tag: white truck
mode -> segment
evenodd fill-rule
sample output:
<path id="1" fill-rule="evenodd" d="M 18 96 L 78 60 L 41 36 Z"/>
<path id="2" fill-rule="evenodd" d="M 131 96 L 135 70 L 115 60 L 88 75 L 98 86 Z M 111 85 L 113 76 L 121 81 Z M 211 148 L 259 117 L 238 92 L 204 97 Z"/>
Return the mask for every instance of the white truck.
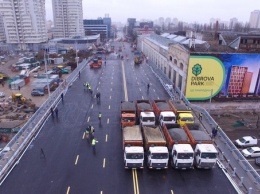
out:
<path id="1" fill-rule="evenodd" d="M 124 158 L 125 169 L 136 168 L 143 168 L 144 164 L 144 156 L 143 139 L 141 130 L 138 124 L 133 126 L 127 126 L 122 128 L 123 138 Z"/>
<path id="2" fill-rule="evenodd" d="M 150 169 L 166 169 L 168 168 L 169 154 L 168 149 L 166 146 L 166 141 L 162 132 L 160 128 L 158 127 L 142 126 L 143 133 L 144 137 L 144 145 L 145 149 L 147 152 L 147 164 Z"/>
<path id="3" fill-rule="evenodd" d="M 176 116 L 172 109 L 167 100 L 153 100 L 152 103 L 153 109 L 156 117 L 161 127 L 164 124 L 172 124 L 176 123 Z"/>
<path id="4" fill-rule="evenodd" d="M 258 141 L 256 137 L 252 136 L 245 136 L 236 140 L 235 141 L 235 145 L 239 147 L 248 147 L 257 145 Z"/>
<path id="5" fill-rule="evenodd" d="M 210 169 L 214 167 L 217 161 L 218 152 L 213 144 L 197 144 L 194 151 L 195 153 L 195 166 L 198 168 Z"/>
<path id="6" fill-rule="evenodd" d="M 155 115 L 153 111 L 152 105 L 150 104 L 149 100 L 137 100 L 136 103 L 137 116 L 139 123 L 140 121 L 140 126 L 155 126 Z"/>
<path id="7" fill-rule="evenodd" d="M 184 124 L 183 127 L 190 140 L 192 146 L 194 150 L 195 157 L 194 160 L 194 164 L 197 168 L 201 168 L 208 169 L 213 168 L 217 162 L 218 152 L 214 145 L 212 140 L 209 135 L 208 135 L 200 124 L 196 123 L 192 124 Z"/>
<path id="8" fill-rule="evenodd" d="M 180 169 L 188 169 L 193 168 L 194 154 L 194 152 L 192 146 L 189 144 L 174 144 L 172 150 L 172 156 L 171 165 L 173 168 Z"/>

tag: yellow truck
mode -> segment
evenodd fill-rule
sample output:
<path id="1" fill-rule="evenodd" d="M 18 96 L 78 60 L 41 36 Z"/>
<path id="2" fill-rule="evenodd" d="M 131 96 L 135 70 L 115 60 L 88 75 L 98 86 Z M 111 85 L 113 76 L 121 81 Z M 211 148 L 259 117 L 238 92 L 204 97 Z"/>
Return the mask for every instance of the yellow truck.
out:
<path id="1" fill-rule="evenodd" d="M 185 124 L 190 124 L 194 123 L 194 118 L 192 114 L 192 112 L 185 104 L 180 101 L 169 100 L 169 103 L 172 109 L 176 116 L 176 122 L 182 126 Z"/>

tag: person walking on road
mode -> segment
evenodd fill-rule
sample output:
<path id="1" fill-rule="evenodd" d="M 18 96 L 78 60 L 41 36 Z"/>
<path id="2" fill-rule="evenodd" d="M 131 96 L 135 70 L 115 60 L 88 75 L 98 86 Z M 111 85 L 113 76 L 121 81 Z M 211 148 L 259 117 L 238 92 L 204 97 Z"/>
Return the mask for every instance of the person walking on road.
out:
<path id="1" fill-rule="evenodd" d="M 86 128 L 85 135 L 88 142 L 89 142 L 90 137 L 91 133 L 91 126 L 90 125 Z"/>
<path id="2" fill-rule="evenodd" d="M 218 132 L 218 126 L 214 127 L 213 127 L 211 135 L 211 136 L 213 140 L 216 136 Z"/>
<path id="3" fill-rule="evenodd" d="M 203 113 L 201 111 L 199 114 L 199 121 L 202 121 Z"/>
<path id="4" fill-rule="evenodd" d="M 96 97 L 99 102 L 100 100 L 100 92 L 97 92 Z"/>
<path id="5" fill-rule="evenodd" d="M 98 144 L 98 141 L 94 138 L 93 138 L 91 143 L 93 150 L 94 155 L 96 152 L 96 148 L 95 147 L 97 142 Z"/>
<path id="6" fill-rule="evenodd" d="M 101 123 L 101 119 L 102 115 L 101 112 L 99 112 L 98 117 L 98 118 Z"/>
<path id="7" fill-rule="evenodd" d="M 147 85 L 147 90 L 149 90 L 150 86 L 149 82 Z"/>

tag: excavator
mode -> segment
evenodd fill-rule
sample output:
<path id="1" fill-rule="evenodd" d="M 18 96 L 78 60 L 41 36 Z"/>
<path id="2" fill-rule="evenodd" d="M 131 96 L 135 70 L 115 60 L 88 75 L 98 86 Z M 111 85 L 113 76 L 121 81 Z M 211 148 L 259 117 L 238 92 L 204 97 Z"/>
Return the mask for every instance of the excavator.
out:
<path id="1" fill-rule="evenodd" d="M 19 104 L 24 104 L 25 103 L 27 99 L 20 93 L 15 93 L 17 94 L 12 93 L 12 100 L 13 102 L 17 102 Z"/>

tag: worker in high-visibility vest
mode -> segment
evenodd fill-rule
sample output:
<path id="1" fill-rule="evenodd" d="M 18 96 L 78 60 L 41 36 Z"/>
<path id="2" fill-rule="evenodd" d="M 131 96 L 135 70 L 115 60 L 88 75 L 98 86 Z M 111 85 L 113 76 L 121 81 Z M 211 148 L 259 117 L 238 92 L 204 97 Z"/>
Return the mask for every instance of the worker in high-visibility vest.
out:
<path id="1" fill-rule="evenodd" d="M 202 121 L 202 119 L 203 113 L 201 111 L 199 114 L 199 120 Z"/>
<path id="2" fill-rule="evenodd" d="M 92 140 L 91 146 L 92 144 L 93 152 L 94 154 L 96 151 L 95 146 L 97 145 L 95 144 L 99 142 L 94 138 Z"/>

